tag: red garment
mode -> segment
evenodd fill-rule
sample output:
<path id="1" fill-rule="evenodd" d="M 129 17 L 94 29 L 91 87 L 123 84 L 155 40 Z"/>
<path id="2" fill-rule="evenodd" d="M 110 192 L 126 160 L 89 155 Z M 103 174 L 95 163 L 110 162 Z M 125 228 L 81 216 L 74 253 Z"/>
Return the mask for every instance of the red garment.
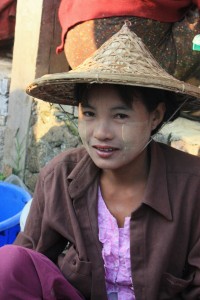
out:
<path id="1" fill-rule="evenodd" d="M 62 28 L 62 40 L 61 45 L 57 48 L 57 52 L 61 52 L 63 49 L 65 36 L 69 28 L 73 26 L 78 23 L 89 20 L 98 18 L 102 18 L 114 16 L 134 16 L 147 18 L 152 19 L 163 22 L 174 22 L 178 21 L 183 18 L 189 7 L 193 4 L 197 5 L 200 9 L 200 0 L 132 0 L 74 0 L 61 0 L 58 14 L 60 23 Z"/>
<path id="2" fill-rule="evenodd" d="M 83 300 L 84 299 L 76 289 L 69 283 L 55 264 L 45 256 L 40 253 L 27 248 L 14 245 L 6 245 L 0 248 L 0 299 L 14 299 L 29 300 L 44 299 L 48 300 L 63 299 Z"/>
<path id="3" fill-rule="evenodd" d="M 4 40 L 8 40 L 13 38 L 14 36 L 15 22 L 16 10 L 16 6 L 17 0 L 1 0 L 0 3 L 0 41 Z"/>

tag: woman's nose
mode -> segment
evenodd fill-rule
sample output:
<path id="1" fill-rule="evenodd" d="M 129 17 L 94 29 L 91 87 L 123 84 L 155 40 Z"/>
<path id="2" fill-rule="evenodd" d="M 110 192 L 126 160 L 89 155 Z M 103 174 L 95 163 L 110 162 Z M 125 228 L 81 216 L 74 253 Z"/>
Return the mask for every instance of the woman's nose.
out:
<path id="1" fill-rule="evenodd" d="M 113 139 L 111 138 L 113 138 L 113 134 L 111 126 L 111 124 L 108 124 L 110 123 L 104 120 L 96 122 L 93 133 L 95 138 L 99 140 Z"/>

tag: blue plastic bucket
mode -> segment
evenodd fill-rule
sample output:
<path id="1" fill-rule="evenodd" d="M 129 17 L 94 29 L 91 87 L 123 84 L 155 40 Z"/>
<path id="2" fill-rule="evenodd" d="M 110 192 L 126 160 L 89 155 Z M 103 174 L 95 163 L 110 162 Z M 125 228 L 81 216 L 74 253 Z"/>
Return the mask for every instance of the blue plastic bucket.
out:
<path id="1" fill-rule="evenodd" d="M 4 182 L 0 182 L 0 247 L 6 244 L 12 244 L 20 230 L 20 217 L 22 210 L 27 202 L 31 199 L 31 195 L 27 191 L 20 187 L 13 184 Z"/>

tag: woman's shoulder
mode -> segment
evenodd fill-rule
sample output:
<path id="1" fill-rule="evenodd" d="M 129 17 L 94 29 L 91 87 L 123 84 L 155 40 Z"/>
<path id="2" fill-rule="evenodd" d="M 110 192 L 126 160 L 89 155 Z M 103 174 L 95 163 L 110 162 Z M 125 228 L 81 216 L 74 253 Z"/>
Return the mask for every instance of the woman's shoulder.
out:
<path id="1" fill-rule="evenodd" d="M 43 175 L 63 169 L 71 171 L 76 165 L 81 164 L 81 165 L 84 164 L 85 161 L 88 161 L 89 157 L 84 147 L 80 146 L 80 147 L 69 149 L 61 153 L 56 156 L 50 161 L 48 162 L 46 166 L 43 167 L 40 173 L 44 174 Z"/>
<path id="2" fill-rule="evenodd" d="M 167 169 L 172 172 L 181 172 L 188 173 L 200 176 L 200 157 L 177 149 L 165 144 L 159 143 L 159 147 L 160 147 L 164 155 L 166 163 Z"/>
<path id="3" fill-rule="evenodd" d="M 87 152 L 83 146 L 80 146 L 76 148 L 72 148 L 65 150 L 67 151 L 62 152 L 53 158 L 50 162 L 52 164 L 56 164 L 62 162 L 72 162 L 76 163 L 82 159 L 86 154 L 87 156 Z"/>

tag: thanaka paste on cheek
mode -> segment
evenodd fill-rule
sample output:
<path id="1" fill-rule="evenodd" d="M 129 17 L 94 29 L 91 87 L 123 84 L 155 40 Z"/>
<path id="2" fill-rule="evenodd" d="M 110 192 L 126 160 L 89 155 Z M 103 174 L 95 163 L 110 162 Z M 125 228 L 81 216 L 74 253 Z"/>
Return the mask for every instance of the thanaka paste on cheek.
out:
<path id="1" fill-rule="evenodd" d="M 147 119 L 146 121 L 134 122 L 122 125 L 122 139 L 124 143 L 124 148 L 125 152 L 124 153 L 124 158 L 126 154 L 126 151 L 131 151 L 129 150 L 137 151 L 139 155 L 145 148 L 149 141 L 150 136 L 150 132 L 149 125 L 148 127 L 149 122 Z"/>

